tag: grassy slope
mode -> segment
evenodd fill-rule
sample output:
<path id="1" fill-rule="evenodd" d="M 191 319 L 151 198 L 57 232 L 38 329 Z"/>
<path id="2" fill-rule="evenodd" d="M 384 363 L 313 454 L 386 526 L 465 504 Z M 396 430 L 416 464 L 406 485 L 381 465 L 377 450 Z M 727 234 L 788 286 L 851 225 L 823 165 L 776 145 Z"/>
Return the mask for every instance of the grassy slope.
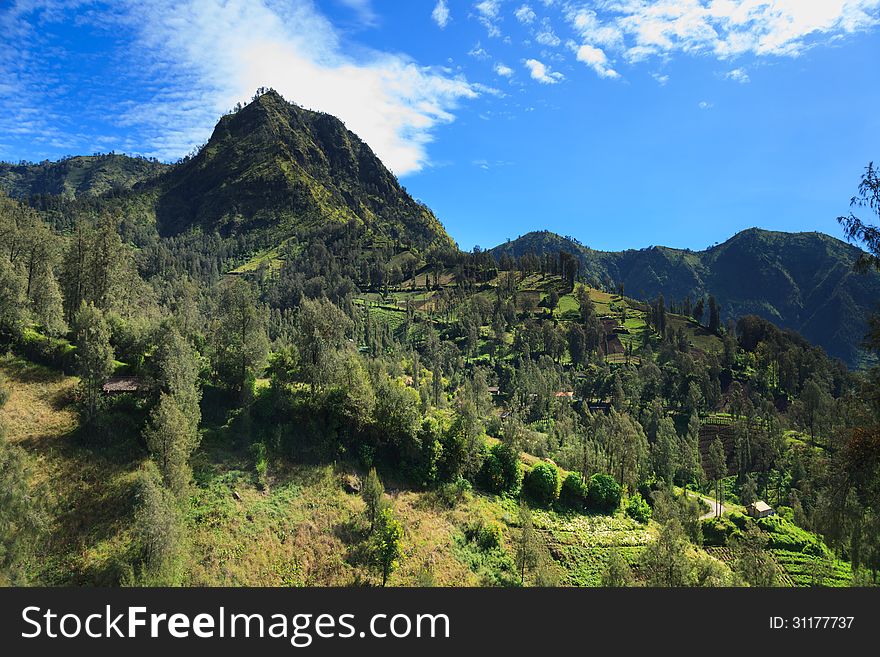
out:
<path id="1" fill-rule="evenodd" d="M 343 491 L 342 476 L 354 470 L 345 466 L 271 464 L 269 490 L 259 490 L 247 450 L 237 449 L 225 423 L 207 427 L 201 448 L 194 457 L 195 484 L 185 510 L 188 542 L 185 585 L 283 586 L 377 584 L 377 577 L 365 560 L 363 501 Z M 0 359 L 0 371 L 11 394 L 0 415 L 7 437 L 29 453 L 35 474 L 34 485 L 46 484 L 51 520 L 39 558 L 32 567 L 36 579 L 55 585 L 115 584 L 131 542 L 131 488 L 134 476 L 147 457 L 137 439 L 120 438 L 103 447 L 91 447 L 77 435 L 77 417 L 71 406 L 76 380 L 17 358 Z M 437 493 L 408 490 L 389 478 L 390 499 L 405 529 L 405 557 L 388 584 L 405 587 L 420 582 L 420 573 L 429 565 L 436 585 L 469 586 L 517 582 L 513 564 L 514 543 L 518 532 L 516 500 L 473 493 L 450 507 Z M 656 534 L 656 525 L 643 526 L 623 516 L 593 516 L 535 509 L 534 523 L 560 570 L 562 584 L 595 587 L 613 550 L 635 565 L 643 548 Z M 789 584 L 808 586 L 815 580 L 816 559 L 777 547 L 773 552 Z M 470 528 L 479 523 L 500 525 L 503 535 L 502 548 L 484 549 L 468 539 Z M 831 562 L 825 585 L 845 585 L 850 579 L 846 563 Z M 791 532 L 812 536 L 792 526 Z M 524 454 L 527 465 L 536 460 Z"/>

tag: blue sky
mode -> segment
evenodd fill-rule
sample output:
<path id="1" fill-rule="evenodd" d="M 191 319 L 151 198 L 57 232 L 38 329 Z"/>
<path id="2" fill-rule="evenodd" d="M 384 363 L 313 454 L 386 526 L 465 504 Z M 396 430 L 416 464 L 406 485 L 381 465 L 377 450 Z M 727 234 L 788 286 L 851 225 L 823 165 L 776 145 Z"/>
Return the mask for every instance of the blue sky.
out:
<path id="1" fill-rule="evenodd" d="M 206 140 L 220 115 L 261 86 L 271 86 L 298 104 L 336 114 L 372 146 L 412 194 L 432 207 L 462 248 L 488 247 L 535 229 L 550 229 L 601 249 L 639 248 L 655 244 L 701 249 L 753 225 L 778 230 L 817 230 L 840 235 L 834 217 L 845 212 L 865 164 L 880 157 L 880 71 L 880 0 L 80 0 L 0 0 L 0 159 L 15 162 L 113 150 L 175 160 Z"/>

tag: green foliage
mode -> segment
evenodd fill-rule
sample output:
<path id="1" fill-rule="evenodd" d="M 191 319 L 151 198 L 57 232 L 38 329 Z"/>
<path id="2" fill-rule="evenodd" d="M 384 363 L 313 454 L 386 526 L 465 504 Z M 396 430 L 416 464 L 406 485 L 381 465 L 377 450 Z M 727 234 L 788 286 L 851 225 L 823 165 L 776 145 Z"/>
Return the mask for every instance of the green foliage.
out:
<path id="1" fill-rule="evenodd" d="M 527 474 L 524 481 L 524 489 L 532 498 L 541 504 L 548 505 L 553 503 L 558 499 L 561 485 L 559 469 L 554 465 L 546 462 L 539 462 Z"/>
<path id="2" fill-rule="evenodd" d="M 579 473 L 569 472 L 563 481 L 560 493 L 560 501 L 567 506 L 573 509 L 584 509 L 587 503 L 588 491 L 588 485 L 584 483 L 583 479 Z"/>
<path id="3" fill-rule="evenodd" d="M 133 583 L 149 586 L 174 585 L 180 576 L 179 569 L 183 551 L 183 535 L 179 510 L 173 495 L 163 485 L 160 473 L 151 462 L 146 467 L 140 471 L 134 484 L 133 496 L 135 503 L 133 529 L 135 540 L 135 552 L 132 567 L 134 579 Z"/>
<path id="4" fill-rule="evenodd" d="M 301 378 L 312 387 L 313 392 L 323 387 L 332 376 L 338 354 L 344 343 L 346 336 L 351 332 L 352 321 L 333 304 L 325 299 L 314 300 L 304 299 L 297 314 L 297 330 L 295 334 L 296 347 L 299 358 L 298 366 Z"/>
<path id="5" fill-rule="evenodd" d="M 165 171 L 169 165 L 150 159 L 110 153 L 98 155 L 68 157 L 56 162 L 50 162 L 15 164 L 0 162 L 0 189 L 11 196 L 23 199 L 41 195 L 71 198 L 79 196 L 98 196 L 115 189 L 129 189 L 139 182 L 145 181 Z"/>
<path id="6" fill-rule="evenodd" d="M 250 451 L 253 459 L 258 485 L 263 490 L 268 490 L 268 462 L 266 446 L 264 442 L 258 442 L 251 445 Z"/>
<path id="7" fill-rule="evenodd" d="M 10 444 L 0 432 L 0 586 L 21 585 L 28 583 L 28 564 L 33 557 L 35 542 L 41 533 L 46 521 L 43 499 L 40 498 L 40 490 L 32 490 L 29 481 L 32 473 L 27 463 L 25 453 L 21 449 Z M 5 386 L 1 389 L 5 392 Z"/>
<path id="8" fill-rule="evenodd" d="M 198 444 L 199 436 L 191 420 L 180 407 L 176 397 L 162 392 L 159 401 L 151 413 L 143 433 L 148 448 L 152 453 L 167 486 L 178 495 L 184 494 L 191 479 L 191 472 L 188 461 L 191 454 Z"/>
<path id="9" fill-rule="evenodd" d="M 522 483 L 523 473 L 518 451 L 504 441 L 493 445 L 483 463 L 481 477 L 488 490 L 497 494 L 516 494 L 519 490 Z"/>
<path id="10" fill-rule="evenodd" d="M 248 385 L 262 370 L 268 349 L 264 313 L 257 306 L 249 285 L 243 279 L 237 278 L 222 286 L 217 311 L 218 318 L 213 331 L 211 358 L 213 367 L 220 381 L 231 390 L 244 393 Z"/>
<path id="11" fill-rule="evenodd" d="M 629 497 L 625 510 L 626 515 L 640 523 L 645 524 L 650 520 L 652 513 L 651 508 L 641 494 L 637 493 Z"/>
<path id="12" fill-rule="evenodd" d="M 387 506 L 384 497 L 384 486 L 379 478 L 375 468 L 371 468 L 360 492 L 366 506 L 365 510 L 371 534 L 375 529 L 377 520 L 381 510 Z"/>
<path id="13" fill-rule="evenodd" d="M 395 517 L 391 508 L 386 506 L 379 511 L 376 520 L 370 543 L 370 549 L 371 561 L 381 574 L 383 588 L 386 584 L 388 577 L 398 566 L 403 554 L 402 542 L 403 536 L 403 527 Z"/>
<path id="14" fill-rule="evenodd" d="M 114 371 L 114 352 L 110 344 L 110 331 L 103 313 L 92 304 L 83 303 L 77 312 L 74 321 L 76 336 L 76 367 L 80 380 L 80 393 L 82 401 L 83 421 L 86 428 L 92 428 L 97 420 L 103 385 Z"/>
<path id="15" fill-rule="evenodd" d="M 606 587 L 630 587 L 634 585 L 634 579 L 631 568 L 625 559 L 620 555 L 619 550 L 613 550 L 601 578 L 601 586 Z"/>
<path id="16" fill-rule="evenodd" d="M 831 553 L 827 547 L 819 538 L 789 521 L 777 515 L 765 517 L 754 521 L 761 529 L 769 534 L 769 548 L 774 549 L 799 552 L 817 557 L 830 557 Z"/>
<path id="17" fill-rule="evenodd" d="M 731 541 L 742 535 L 742 531 L 737 526 L 731 519 L 729 515 L 724 516 L 708 518 L 701 521 L 703 539 L 704 545 L 711 546 L 725 546 L 729 545 Z"/>
<path id="18" fill-rule="evenodd" d="M 588 488 L 587 505 L 591 510 L 602 513 L 612 513 L 618 509 L 621 503 L 622 491 L 621 487 L 615 479 L 609 475 L 602 473 L 595 473 L 590 479 Z"/>
<path id="19" fill-rule="evenodd" d="M 480 518 L 468 526 L 465 532 L 466 537 L 477 544 L 482 550 L 490 550 L 500 548 L 503 542 L 503 529 L 497 521 Z"/>

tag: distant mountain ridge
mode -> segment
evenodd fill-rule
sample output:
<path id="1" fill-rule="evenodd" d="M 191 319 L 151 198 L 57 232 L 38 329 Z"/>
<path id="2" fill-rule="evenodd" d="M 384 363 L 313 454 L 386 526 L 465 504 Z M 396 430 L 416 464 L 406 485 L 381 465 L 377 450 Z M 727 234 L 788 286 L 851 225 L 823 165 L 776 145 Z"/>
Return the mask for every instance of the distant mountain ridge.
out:
<path id="1" fill-rule="evenodd" d="M 0 190 L 11 197 L 25 199 L 39 195 L 73 198 L 84 195 L 99 196 L 115 189 L 130 189 L 137 184 L 158 176 L 172 166 L 153 160 L 112 153 L 92 156 L 75 156 L 53 162 L 27 163 L 12 163 L 0 162 Z"/>
<path id="2" fill-rule="evenodd" d="M 668 302 L 714 295 L 722 307 L 722 319 L 735 319 L 747 314 L 759 315 L 784 328 L 791 328 L 851 366 L 862 364 L 866 356 L 860 346 L 866 330 L 866 317 L 880 298 L 880 273 L 857 273 L 853 267 L 862 252 L 855 246 L 821 233 L 782 233 L 752 228 L 739 233 L 723 243 L 702 251 L 693 251 L 657 246 L 646 249 L 617 252 L 597 251 L 548 231 L 530 233 L 491 250 L 495 256 L 553 253 L 562 250 L 578 256 L 586 278 L 608 287 L 623 283 L 628 296 L 650 300 L 662 293 Z"/>

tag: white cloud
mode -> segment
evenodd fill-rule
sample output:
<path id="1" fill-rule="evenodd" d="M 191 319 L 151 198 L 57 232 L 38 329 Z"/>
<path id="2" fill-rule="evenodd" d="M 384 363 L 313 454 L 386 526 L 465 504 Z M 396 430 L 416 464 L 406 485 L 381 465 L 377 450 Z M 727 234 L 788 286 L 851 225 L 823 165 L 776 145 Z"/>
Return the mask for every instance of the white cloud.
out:
<path id="1" fill-rule="evenodd" d="M 370 26 L 378 24 L 378 18 L 372 7 L 372 0 L 337 0 L 337 1 L 353 10 L 357 15 L 360 21 L 366 25 Z"/>
<path id="2" fill-rule="evenodd" d="M 728 79 L 737 82 L 741 84 L 746 84 L 750 82 L 750 78 L 747 72 L 742 68 L 736 68 L 726 73 L 725 76 Z"/>
<path id="3" fill-rule="evenodd" d="M 797 56 L 817 43 L 838 38 L 843 35 L 874 28 L 878 23 L 879 0 L 606 0 L 600 3 L 573 2 L 566 7 L 566 18 L 585 43 L 619 51 L 631 62 L 678 53 L 709 54 L 724 60 L 747 54 L 762 56 Z"/>
<path id="4" fill-rule="evenodd" d="M 714 103 L 707 101 L 703 100 L 698 103 L 698 108 L 702 110 L 708 110 L 713 108 L 714 107 Z"/>
<path id="5" fill-rule="evenodd" d="M 667 74 L 652 73 L 651 75 L 654 80 L 661 86 L 665 86 L 668 82 L 670 78 Z"/>
<path id="6" fill-rule="evenodd" d="M 543 84 L 555 84 L 565 78 L 562 73 L 551 71 L 545 64 L 538 60 L 534 59 L 527 59 L 524 63 L 530 74 L 533 79 Z"/>
<path id="7" fill-rule="evenodd" d="M 489 53 L 482 47 L 479 41 L 468 51 L 468 55 L 477 59 L 485 60 L 490 58 Z"/>
<path id="8" fill-rule="evenodd" d="M 539 44 L 552 47 L 560 46 L 561 41 L 558 36 L 554 33 L 552 24 L 549 19 L 544 18 L 542 22 L 541 27 L 535 37 L 535 39 Z"/>
<path id="9" fill-rule="evenodd" d="M 511 77 L 514 73 L 513 69 L 501 63 L 495 65 L 494 69 L 497 74 L 504 77 Z"/>
<path id="10" fill-rule="evenodd" d="M 310 0 L 154 0 L 117 0 L 107 12 L 92 11 L 76 18 L 108 29 L 122 44 L 114 57 L 125 64 L 117 79 L 134 78 L 145 101 L 118 102 L 101 116 L 137 136 L 137 141 L 154 145 L 144 154 L 174 160 L 206 140 L 221 113 L 251 96 L 259 86 L 270 86 L 301 106 L 337 115 L 353 131 L 363 138 L 392 170 L 401 175 L 421 170 L 428 162 L 427 147 L 436 126 L 454 120 L 453 112 L 462 100 L 476 98 L 480 93 L 468 81 L 446 70 L 422 66 L 403 55 L 360 49 L 356 58 L 345 50 L 337 32 Z M 108 81 L 87 79 L 99 100 Z M 0 64 L 0 79 L 6 78 L 4 60 Z"/>
<path id="11" fill-rule="evenodd" d="M 611 79 L 619 78 L 620 76 L 610 65 L 607 57 L 603 50 L 599 48 L 585 44 L 577 48 L 576 53 L 577 60 L 592 68 L 600 77 Z"/>
<path id="12" fill-rule="evenodd" d="M 474 9 L 477 11 L 478 19 L 485 27 L 490 37 L 500 37 L 502 33 L 498 24 L 500 20 L 500 10 L 501 0 L 482 0 L 474 5 Z"/>
<path id="13" fill-rule="evenodd" d="M 446 0 L 438 0 L 438 1 L 432 12 L 432 18 L 441 29 L 446 27 L 450 21 L 450 11 L 448 6 Z"/>
<path id="14" fill-rule="evenodd" d="M 536 20 L 536 15 L 532 8 L 528 5 L 524 4 L 514 11 L 514 15 L 519 22 L 525 24 L 530 24 Z"/>

